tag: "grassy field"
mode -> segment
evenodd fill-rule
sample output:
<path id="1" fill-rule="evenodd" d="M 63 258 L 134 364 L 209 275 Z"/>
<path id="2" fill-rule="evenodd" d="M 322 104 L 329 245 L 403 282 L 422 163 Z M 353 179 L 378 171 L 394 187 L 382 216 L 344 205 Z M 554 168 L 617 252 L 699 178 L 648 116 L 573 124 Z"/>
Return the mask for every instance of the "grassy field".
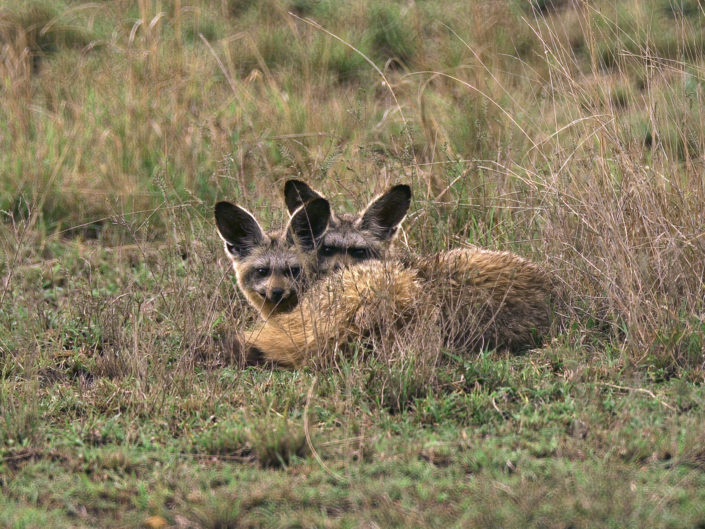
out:
<path id="1" fill-rule="evenodd" d="M 538 0 L 373 2 L 369 0 L 117 0 L 101 2 L 0 0 L 0 527 L 135 527 L 164 528 L 309 527 L 704 528 L 705 518 L 705 4 L 697 0 Z M 289 177 L 302 178 L 327 194 L 337 210 L 355 211 L 391 183 L 411 183 L 415 197 L 398 244 L 420 253 L 472 244 L 516 252 L 550 269 L 560 288 L 555 327 L 542 348 L 517 355 L 491 351 L 461 357 L 441 350 L 397 359 L 382 353 L 339 357 L 326 367 L 287 371 L 238 367 L 224 346 L 230 332 L 251 325 L 256 316 L 238 293 L 215 230 L 211 206 L 224 198 L 248 207 L 267 226 L 279 227 L 287 220 L 280 192 Z"/>

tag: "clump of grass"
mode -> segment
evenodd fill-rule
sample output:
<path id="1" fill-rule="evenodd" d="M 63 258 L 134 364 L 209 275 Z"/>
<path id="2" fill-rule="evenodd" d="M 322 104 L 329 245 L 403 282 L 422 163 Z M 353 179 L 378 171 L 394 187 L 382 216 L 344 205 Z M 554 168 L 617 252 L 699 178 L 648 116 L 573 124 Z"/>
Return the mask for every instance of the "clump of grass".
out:
<path id="1" fill-rule="evenodd" d="M 701 9 L 702 9 L 700 2 L 697 0 L 661 0 L 659 8 L 666 14 L 676 18 L 682 17 L 689 18 L 695 18 L 702 13 Z"/>
<path id="2" fill-rule="evenodd" d="M 0 419 L 0 453 L 6 450 L 23 449 L 33 449 L 40 440 L 42 434 L 41 425 L 41 411 L 36 400 L 31 397 L 37 390 L 36 384 L 29 381 L 15 382 L 11 379 L 7 379 L 3 376 L 0 380 L 0 409 L 2 409 L 2 419 Z"/>
<path id="3" fill-rule="evenodd" d="M 437 384 L 437 380 L 433 373 L 434 365 L 429 365 L 421 358 L 415 356 L 406 358 L 405 361 L 400 359 L 379 358 L 375 356 L 365 368 L 366 374 L 365 393 L 374 397 L 374 405 L 386 408 L 392 413 L 398 413 L 410 409 L 418 400 L 432 393 Z"/>
<path id="4" fill-rule="evenodd" d="M 247 442 L 255 454 L 260 465 L 264 467 L 285 467 L 292 463 L 294 459 L 303 457 L 307 454 L 309 449 L 303 427 L 285 416 L 270 415 L 257 419 L 247 427 Z"/>
<path id="5" fill-rule="evenodd" d="M 245 456 L 251 451 L 248 447 L 247 433 L 244 424 L 237 422 L 224 422 L 218 424 L 202 433 L 198 437 L 194 442 L 194 447 L 197 451 L 212 455 L 239 456 Z"/>
<path id="6" fill-rule="evenodd" d="M 259 3 L 255 0 L 228 0 L 227 5 L 227 9 L 229 14 L 236 17 L 244 14 Z"/>
<path id="7" fill-rule="evenodd" d="M 565 6 L 568 2 L 568 0 L 531 0 L 528 2 L 522 3 L 522 7 L 529 13 L 536 11 L 544 15 L 551 13 L 553 11 Z"/>
<path id="8" fill-rule="evenodd" d="M 693 365 L 691 361 L 702 362 L 691 355 L 691 342 L 701 331 L 699 325 L 693 326 L 686 314 L 700 314 L 703 309 L 701 296 L 695 294 L 703 289 L 701 272 L 703 249 L 692 237 L 697 229 L 693 222 L 697 199 L 688 194 L 673 195 L 666 190 L 683 185 L 675 178 L 667 182 L 648 169 L 634 165 L 625 157 L 619 163 L 620 182 L 598 168 L 589 171 L 591 181 L 576 177 L 571 184 L 572 191 L 556 191 L 580 198 L 575 202 L 564 195 L 567 204 L 560 214 L 566 224 L 551 224 L 550 231 L 557 230 L 556 240 L 575 255 L 574 269 L 578 274 L 580 286 L 567 279 L 573 301 L 569 304 L 577 307 L 576 298 L 589 292 L 592 297 L 592 314 L 610 326 L 612 338 L 631 352 L 630 357 L 637 363 L 653 361 L 653 354 L 677 365 Z M 567 245 L 568 233 L 579 229 L 583 238 L 592 241 L 584 246 Z M 682 328 L 684 332 L 672 334 L 674 339 L 664 343 L 660 334 L 673 327 Z M 605 191 L 612 198 L 605 202 Z"/>
<path id="9" fill-rule="evenodd" d="M 79 26 L 71 26 L 62 22 L 62 11 L 53 4 L 36 2 L 28 2 L 21 10 L 12 11 L 8 10 L 0 11 L 0 41 L 15 47 L 27 46 L 33 55 L 35 67 L 38 66 L 40 57 L 66 49 L 81 49 L 88 45 L 93 39 L 93 35 Z"/>
<path id="10" fill-rule="evenodd" d="M 396 4 L 389 4 L 382 6 L 374 6 L 369 13 L 370 38 L 372 52 L 382 63 L 400 66 L 411 67 L 418 48 L 417 37 L 415 29 L 410 22 L 410 13 L 403 13 L 401 7 Z"/>
<path id="11" fill-rule="evenodd" d="M 239 501 L 233 503 L 232 498 L 224 497 L 212 493 L 205 501 L 206 505 L 200 508 L 191 516 L 197 520 L 200 527 L 211 529 L 226 529 L 239 527 L 242 516 L 242 508 Z"/>
<path id="12" fill-rule="evenodd" d="M 337 41 L 332 41 L 331 37 L 318 35 L 314 40 L 315 54 L 312 58 L 312 67 L 319 71 L 329 71 L 337 82 L 342 83 L 351 83 L 357 81 L 361 81 L 369 77 L 369 66 L 361 55 L 344 44 Z M 353 41 L 352 35 L 345 35 L 341 37 L 348 42 Z"/>

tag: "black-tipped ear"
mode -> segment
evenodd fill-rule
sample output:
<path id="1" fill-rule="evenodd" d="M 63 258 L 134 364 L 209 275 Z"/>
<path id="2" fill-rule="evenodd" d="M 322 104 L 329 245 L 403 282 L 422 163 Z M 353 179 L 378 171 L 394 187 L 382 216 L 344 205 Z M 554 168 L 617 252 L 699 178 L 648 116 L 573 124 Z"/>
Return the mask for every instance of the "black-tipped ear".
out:
<path id="1" fill-rule="evenodd" d="M 411 188 L 407 185 L 398 185 L 391 188 L 382 195 L 371 202 L 363 214 L 360 223 L 361 228 L 371 230 L 376 233 L 381 240 L 390 240 L 395 234 L 399 225 L 405 217 L 410 205 L 411 195 Z"/>
<path id="2" fill-rule="evenodd" d="M 327 200 L 319 197 L 308 202 L 303 206 L 296 210 L 292 216 L 286 231 L 287 239 L 291 242 L 295 242 L 301 246 L 304 250 L 313 250 L 327 229 L 331 213 L 330 206 Z"/>
<path id="3" fill-rule="evenodd" d="M 215 206 L 215 216 L 217 228 L 222 239 L 225 241 L 228 251 L 235 256 L 240 257 L 245 257 L 251 252 L 253 248 L 262 243 L 265 237 L 263 232 L 260 226 L 252 215 L 244 209 L 227 202 L 218 202 Z"/>
<path id="4" fill-rule="evenodd" d="M 291 179 L 285 182 L 284 193 L 285 202 L 289 213 L 293 215 L 296 210 L 308 202 L 315 199 L 323 197 L 302 181 L 294 179 Z"/>

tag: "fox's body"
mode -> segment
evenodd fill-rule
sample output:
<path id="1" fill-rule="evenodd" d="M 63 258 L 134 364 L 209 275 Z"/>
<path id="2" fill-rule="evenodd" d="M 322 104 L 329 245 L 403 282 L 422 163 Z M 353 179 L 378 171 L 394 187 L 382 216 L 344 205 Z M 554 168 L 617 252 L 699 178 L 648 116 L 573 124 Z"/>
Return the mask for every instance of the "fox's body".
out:
<path id="1" fill-rule="evenodd" d="M 302 298 L 297 308 L 289 313 L 279 314 L 244 335 L 241 342 L 243 356 L 248 363 L 268 362 L 287 367 L 297 367 L 314 357 L 321 358 L 333 354 L 338 346 L 344 346 L 357 338 L 369 337 L 374 328 L 384 328 L 388 330 L 400 323 L 406 309 L 411 308 L 418 296 L 420 286 L 413 271 L 399 265 L 377 261 L 372 263 L 343 268 L 322 279 L 310 288 Z"/>
<path id="2" fill-rule="evenodd" d="M 474 247 L 463 249 L 455 249 L 426 257 L 411 259 L 412 265 L 434 299 L 432 303 L 438 307 L 442 335 L 445 344 L 457 350 L 477 350 L 485 348 L 504 348 L 515 350 L 538 344 L 550 325 L 550 302 L 552 287 L 548 277 L 538 265 L 510 252 L 493 251 Z"/>
<path id="3" fill-rule="evenodd" d="M 438 344 L 459 352 L 476 351 L 484 348 L 501 348 L 518 349 L 536 344 L 549 327 L 549 302 L 551 287 L 547 277 L 537 265 L 511 253 L 469 248 L 445 252 L 424 258 L 410 258 L 409 262 L 394 261 L 373 261 L 342 269 L 319 282 L 306 293 L 295 310 L 271 318 L 243 337 L 242 343 L 244 355 L 249 361 L 262 360 L 284 366 L 298 367 L 312 358 L 327 359 L 339 347 L 358 339 L 376 342 L 393 333 L 409 336 L 433 335 L 438 337 Z"/>
<path id="4" fill-rule="evenodd" d="M 247 362 L 263 361 L 291 367 L 299 366 L 313 358 L 327 360 L 339 348 L 360 339 L 376 347 L 391 339 L 403 347 L 418 347 L 422 343 L 463 352 L 491 348 L 517 349 L 537 344 L 549 325 L 551 284 L 539 266 L 514 254 L 471 247 L 425 256 L 392 257 L 387 250 L 410 204 L 410 189 L 406 186 L 396 186 L 371 202 L 367 209 L 355 215 L 336 215 L 331 213 L 327 201 L 301 181 L 288 181 L 285 190 L 285 197 L 294 225 L 302 225 L 315 235 L 316 244 L 297 245 L 299 262 L 305 261 L 321 275 L 305 292 L 300 288 L 290 311 L 270 310 L 270 317 L 251 331 L 240 336 L 239 345 Z M 291 268 L 289 248 L 274 241 L 266 248 L 260 244 L 257 249 L 271 261 L 278 259 Z M 249 275 L 236 265 L 241 288 L 247 293 Z M 258 253 L 252 253 L 247 261 L 249 269 L 255 266 Z M 324 201 L 326 208 L 309 206 Z M 306 223 L 300 222 L 304 210 Z"/>

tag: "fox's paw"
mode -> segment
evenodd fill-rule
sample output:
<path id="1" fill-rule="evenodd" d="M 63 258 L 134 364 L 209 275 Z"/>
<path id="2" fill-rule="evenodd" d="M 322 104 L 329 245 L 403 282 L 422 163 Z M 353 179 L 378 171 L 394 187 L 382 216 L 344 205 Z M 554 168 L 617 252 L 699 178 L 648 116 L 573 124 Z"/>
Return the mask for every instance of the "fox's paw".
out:
<path id="1" fill-rule="evenodd" d="M 222 357 L 230 364 L 234 364 L 243 367 L 253 365 L 260 365 L 266 363 L 266 359 L 260 350 L 248 343 L 241 333 L 237 332 L 227 332 L 220 336 L 219 340 Z"/>

